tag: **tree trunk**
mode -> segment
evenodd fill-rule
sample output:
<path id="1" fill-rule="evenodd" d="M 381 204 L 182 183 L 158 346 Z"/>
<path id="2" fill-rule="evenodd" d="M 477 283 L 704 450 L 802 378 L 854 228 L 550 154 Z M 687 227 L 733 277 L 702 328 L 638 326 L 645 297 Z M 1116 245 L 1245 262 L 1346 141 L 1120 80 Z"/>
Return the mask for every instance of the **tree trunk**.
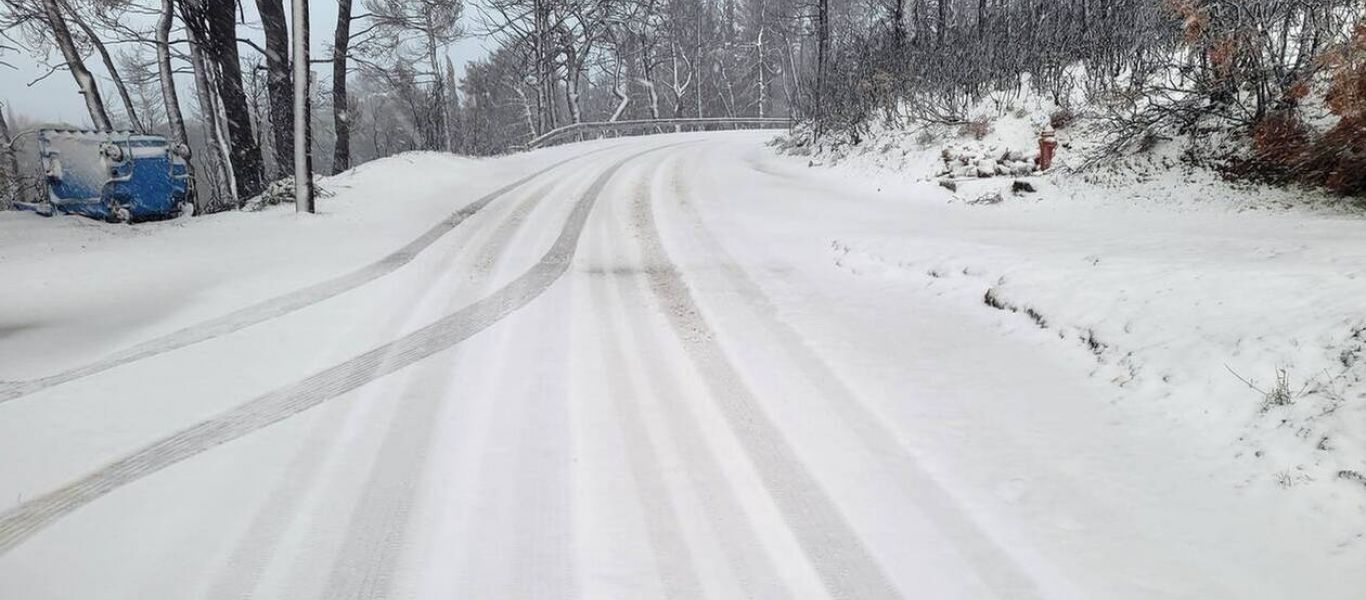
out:
<path id="1" fill-rule="evenodd" d="M 101 57 L 103 63 L 120 97 L 130 124 L 133 129 L 140 133 L 146 133 L 147 130 L 138 117 L 135 105 L 125 83 L 105 45 L 98 37 L 96 33 L 81 17 L 68 7 L 71 12 L 71 17 L 81 29 Z"/>
<path id="2" fill-rule="evenodd" d="M 820 0 L 818 6 L 818 25 L 817 29 L 818 43 L 816 83 L 815 110 L 814 118 L 819 125 L 825 119 L 824 107 L 826 92 L 826 82 L 829 65 L 830 35 L 829 0 Z"/>
<path id="3" fill-rule="evenodd" d="M 63 55 L 65 61 L 84 98 L 93 126 L 100 130 L 112 130 L 112 125 L 106 110 L 95 79 L 85 66 L 82 58 L 76 47 L 58 4 L 58 0 L 42 0 L 44 12 L 54 36 L 54 40 Z"/>
<path id="4" fill-rule="evenodd" d="M 647 43 L 643 36 L 640 41 L 641 49 L 641 77 L 637 80 L 646 90 L 649 101 L 649 110 L 651 118 L 655 120 L 660 119 L 659 97 L 655 82 L 655 72 L 657 64 L 651 52 L 653 45 Z"/>
<path id="5" fill-rule="evenodd" d="M 758 74 L 758 87 L 757 112 L 759 118 L 764 118 L 766 113 L 767 93 L 766 70 L 764 48 L 764 35 L 766 28 L 761 26 L 758 33 L 756 44 Z M 898 0 L 898 8 L 901 4 L 901 0 Z"/>
<path id="6" fill-rule="evenodd" d="M 192 68 L 195 80 L 195 90 L 207 139 L 212 151 L 210 155 L 220 184 L 227 188 L 227 196 L 230 203 L 236 207 L 239 198 L 231 161 L 231 155 L 219 125 L 220 121 L 218 105 L 214 102 L 214 86 L 208 64 L 203 51 L 197 31 L 203 31 L 202 23 L 196 21 L 203 17 L 186 4 L 182 4 L 182 16 L 187 25 L 186 33 L 190 43 L 190 53 Z"/>
<path id="7" fill-rule="evenodd" d="M 558 123 L 554 92 L 555 92 L 555 69 L 553 59 L 546 36 L 550 34 L 550 0 L 535 0 L 535 31 L 537 50 L 539 95 L 538 100 L 544 131 L 554 130 Z"/>
<path id="8" fill-rule="evenodd" d="M 938 14 L 936 36 L 937 34 L 937 44 L 942 47 L 945 43 L 948 26 L 948 0 L 938 0 Z"/>
<path id="9" fill-rule="evenodd" d="M 906 40 L 905 13 L 905 4 L 906 0 L 892 0 L 893 4 L 892 25 L 892 42 L 895 49 L 899 50 L 903 47 Z"/>
<path id="10" fill-rule="evenodd" d="M 13 140 L 4 113 L 4 105 L 0 103 L 0 160 L 0 174 L 4 175 L 5 188 L 0 188 L 0 211 L 12 209 L 12 200 L 24 200 L 21 196 L 23 189 L 19 181 L 20 169 L 15 150 L 13 146 Z"/>
<path id="11" fill-rule="evenodd" d="M 282 175 L 294 172 L 294 138 L 293 113 L 291 97 L 292 85 L 290 70 L 290 44 L 282 0 L 255 0 L 265 39 L 265 53 L 267 73 L 267 92 L 269 100 L 269 117 L 273 132 L 274 152 L 277 170 Z"/>
<path id="12" fill-rule="evenodd" d="M 693 71 L 697 79 L 695 93 L 695 104 L 696 116 L 700 118 L 704 116 L 702 96 L 704 89 L 706 71 L 703 67 L 702 51 L 703 6 L 699 0 L 696 13 L 694 36 L 694 52 Z M 822 4 L 828 0 L 821 0 Z"/>
<path id="13" fill-rule="evenodd" d="M 984 39 L 986 31 L 987 13 L 988 7 L 987 0 L 979 0 L 977 20 L 977 32 L 979 39 Z"/>
<path id="14" fill-rule="evenodd" d="M 608 121 L 613 122 L 618 121 L 630 103 L 630 97 L 623 81 L 623 72 L 625 64 L 625 56 L 630 54 L 629 47 L 624 48 L 619 44 L 615 46 L 617 55 L 613 75 L 613 86 L 612 90 L 613 96 L 618 99 L 618 104 Z M 629 71 L 625 77 L 629 78 Z"/>
<path id="15" fill-rule="evenodd" d="M 315 213 L 312 175 L 310 113 L 309 27 L 308 0 L 293 0 L 293 105 L 294 143 L 292 147 L 293 154 L 296 212 Z"/>
<path id="16" fill-rule="evenodd" d="M 547 59 L 545 49 L 545 30 L 544 3 L 548 0 L 533 0 L 533 49 L 536 74 L 536 88 L 537 126 L 535 132 L 538 135 L 545 133 L 554 125 L 547 120 L 546 95 L 546 81 L 548 77 L 546 66 Z"/>
<path id="17" fill-rule="evenodd" d="M 214 77 L 226 124 L 236 187 L 239 198 L 251 198 L 262 191 L 264 175 L 261 150 L 253 135 L 249 107 L 242 83 L 242 75 L 236 37 L 235 3 L 218 0 L 208 0 L 203 3 L 206 27 L 203 49 L 215 64 L 216 70 Z"/>
<path id="18" fill-rule="evenodd" d="M 566 59 L 565 81 L 566 85 L 565 92 L 566 103 L 570 114 L 570 123 L 576 124 L 582 122 L 582 113 L 580 103 L 579 87 L 580 73 L 577 54 L 571 43 L 566 43 L 564 48 Z"/>
<path id="19" fill-rule="evenodd" d="M 464 146 L 464 132 L 462 122 L 462 109 L 454 67 L 450 56 L 445 56 L 445 88 L 447 92 L 447 127 L 450 134 L 450 151 L 459 152 Z"/>
<path id="20" fill-rule="evenodd" d="M 333 167 L 333 173 L 339 173 L 350 168 L 351 163 L 350 150 L 350 111 L 347 84 L 347 54 L 349 49 L 352 0 L 338 0 L 338 17 L 334 37 L 332 96 L 334 117 L 335 139 Z"/>
<path id="21" fill-rule="evenodd" d="M 434 136 L 440 136 L 434 139 L 433 148 L 451 152 L 451 137 L 449 129 L 449 113 L 445 93 L 445 84 L 439 60 L 439 45 L 436 38 L 433 24 L 429 17 L 426 23 L 427 45 L 427 50 L 430 72 L 433 79 L 433 97 L 435 104 L 433 115 L 435 127 Z"/>
<path id="22" fill-rule="evenodd" d="M 173 21 L 174 0 L 161 0 L 161 11 L 156 30 L 156 50 L 160 84 L 167 121 L 173 141 L 177 146 L 183 144 L 188 147 L 189 142 L 173 76 L 174 72 L 171 65 L 169 37 Z M 189 185 L 188 192 L 190 200 L 198 205 L 193 165 L 191 160 L 186 160 Z"/>
<path id="23" fill-rule="evenodd" d="M 530 137 L 535 137 L 537 130 L 537 125 L 533 111 L 531 100 L 522 88 L 520 82 L 515 82 L 511 84 L 512 89 L 517 93 L 524 109 L 524 116 L 527 123 L 528 131 L 532 133 Z"/>

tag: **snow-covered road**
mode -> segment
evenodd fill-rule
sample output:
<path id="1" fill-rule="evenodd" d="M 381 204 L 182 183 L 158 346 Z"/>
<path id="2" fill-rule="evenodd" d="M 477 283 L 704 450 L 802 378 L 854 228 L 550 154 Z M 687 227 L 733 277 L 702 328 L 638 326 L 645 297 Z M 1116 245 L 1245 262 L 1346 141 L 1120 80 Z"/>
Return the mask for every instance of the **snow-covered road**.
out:
<path id="1" fill-rule="evenodd" d="M 1231 450 L 1198 427 L 1116 399 L 1095 361 L 1053 334 L 1002 327 L 1002 312 L 847 264 L 850 241 L 962 225 L 964 212 L 809 173 L 763 146 L 767 133 L 687 134 L 581 144 L 487 162 L 420 155 L 406 168 L 390 160 L 338 180 L 338 205 L 362 215 L 373 195 L 405 194 L 379 227 L 339 213 L 311 218 L 283 214 L 231 215 L 147 227 L 153 237 L 88 238 L 63 278 L 49 274 L 57 259 L 0 253 L 0 275 L 32 278 L 22 297 L 45 296 L 31 321 L 0 321 L 0 598 L 1355 598 L 1366 588 L 1362 524 L 1333 519 L 1281 490 L 1239 484 L 1219 471 Z M 139 305 L 125 325 L 68 326 L 74 316 L 113 312 L 109 300 Z M 122 288 L 107 255 L 133 261 L 158 256 L 156 279 L 136 273 Z M 166 244 L 195 242 L 195 251 L 165 256 Z M 65 279 L 107 277 L 82 288 Z M 18 220 L 0 222 L 0 233 L 19 231 Z"/>

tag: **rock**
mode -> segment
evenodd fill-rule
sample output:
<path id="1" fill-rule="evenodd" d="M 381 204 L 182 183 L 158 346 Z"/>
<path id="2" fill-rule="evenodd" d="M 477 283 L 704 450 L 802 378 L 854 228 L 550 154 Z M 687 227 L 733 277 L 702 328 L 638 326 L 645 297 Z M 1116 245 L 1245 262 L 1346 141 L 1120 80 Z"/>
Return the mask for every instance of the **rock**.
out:
<path id="1" fill-rule="evenodd" d="M 957 183 L 951 180 L 944 179 L 938 181 L 938 185 L 950 191 L 955 192 L 959 189 Z"/>
<path id="2" fill-rule="evenodd" d="M 977 162 L 976 166 L 977 176 L 984 178 L 993 176 L 997 174 L 998 164 L 994 159 L 984 159 Z"/>
<path id="3" fill-rule="evenodd" d="M 976 199 L 969 202 L 969 204 L 976 205 L 995 205 L 1004 202 L 1004 199 L 1000 193 L 993 192 L 980 196 Z"/>
<path id="4" fill-rule="evenodd" d="M 1029 182 L 1020 180 L 1015 180 L 1012 185 L 1011 191 L 1015 194 L 1030 193 L 1036 193 L 1037 191 L 1034 185 Z"/>

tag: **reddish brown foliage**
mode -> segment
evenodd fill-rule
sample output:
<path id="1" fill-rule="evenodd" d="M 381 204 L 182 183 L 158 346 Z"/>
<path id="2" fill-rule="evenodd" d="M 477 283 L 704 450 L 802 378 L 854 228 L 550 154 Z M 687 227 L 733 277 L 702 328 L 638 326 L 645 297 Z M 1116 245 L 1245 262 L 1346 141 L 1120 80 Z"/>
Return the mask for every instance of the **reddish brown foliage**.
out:
<path id="1" fill-rule="evenodd" d="M 1366 194 L 1366 22 L 1356 26 L 1352 40 L 1330 55 L 1331 84 L 1326 98 L 1329 108 L 1340 117 L 1339 123 L 1316 144 L 1314 159 L 1324 176 L 1324 184 L 1341 193 L 1357 195 Z"/>
<path id="2" fill-rule="evenodd" d="M 1310 142 L 1310 131 L 1292 110 L 1268 114 L 1255 125 L 1252 132 L 1253 150 L 1257 160 L 1280 169 L 1293 169 L 1299 166 L 1304 159 Z"/>
<path id="3" fill-rule="evenodd" d="M 1357 26 L 1350 41 L 1325 53 L 1320 59 L 1330 82 L 1325 99 L 1327 107 L 1340 119 L 1334 127 L 1316 138 L 1293 109 L 1269 113 L 1254 124 L 1251 132 L 1252 156 L 1250 160 L 1236 161 L 1229 165 L 1229 173 L 1239 176 L 1281 182 L 1296 180 L 1323 186 L 1344 195 L 1366 195 L 1366 23 Z M 1287 96 L 1297 102 L 1310 92 L 1307 82 L 1298 82 L 1287 90 Z"/>

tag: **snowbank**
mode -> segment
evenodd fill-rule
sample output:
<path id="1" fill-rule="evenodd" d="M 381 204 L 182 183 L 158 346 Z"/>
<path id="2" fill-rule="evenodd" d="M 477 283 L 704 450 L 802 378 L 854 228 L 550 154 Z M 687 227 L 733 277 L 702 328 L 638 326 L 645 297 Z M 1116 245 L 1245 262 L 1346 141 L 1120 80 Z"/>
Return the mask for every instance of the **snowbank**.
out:
<path id="1" fill-rule="evenodd" d="M 584 151 L 552 149 L 500 159 L 472 159 L 431 152 L 413 152 L 369 162 L 338 175 L 319 179 L 320 185 L 335 196 L 319 200 L 317 215 L 297 215 L 289 205 L 268 207 L 258 212 L 229 212 L 188 219 L 128 225 L 108 224 L 72 216 L 45 218 L 30 213 L 0 212 L 0 281 L 6 292 L 0 315 L 0 381 L 29 379 L 88 362 L 141 341 L 340 275 L 396 250 L 463 205 L 527 172 Z"/>
<path id="2" fill-rule="evenodd" d="M 1110 382 L 1123 397 L 1227 441 L 1229 464 L 1244 482 L 1321 490 L 1313 499 L 1357 511 L 1366 509 L 1366 315 L 1361 309 L 1366 294 L 1365 221 L 1347 202 L 1316 191 L 1231 183 L 1182 159 L 1192 140 L 1155 141 L 1149 151 L 1082 173 L 1071 169 L 1098 139 L 1083 121 L 1060 130 L 1059 166 L 1045 175 L 1025 179 L 1038 193 L 1012 193 L 1013 177 L 978 178 L 978 163 L 957 158 L 1027 151 L 1055 106 L 1028 96 L 1012 106 L 978 107 L 990 116 L 991 129 L 979 141 L 943 125 L 913 130 L 877 129 L 857 143 L 825 140 L 812 144 L 795 135 L 772 144 L 843 186 L 854 178 L 878 192 L 896 194 L 947 211 L 901 236 L 843 236 L 831 241 L 832 259 L 850 274 L 881 276 L 999 314 L 1003 335 L 1049 336 L 1095 366 L 1092 376 Z M 961 169 L 944 173 L 944 156 Z"/>

